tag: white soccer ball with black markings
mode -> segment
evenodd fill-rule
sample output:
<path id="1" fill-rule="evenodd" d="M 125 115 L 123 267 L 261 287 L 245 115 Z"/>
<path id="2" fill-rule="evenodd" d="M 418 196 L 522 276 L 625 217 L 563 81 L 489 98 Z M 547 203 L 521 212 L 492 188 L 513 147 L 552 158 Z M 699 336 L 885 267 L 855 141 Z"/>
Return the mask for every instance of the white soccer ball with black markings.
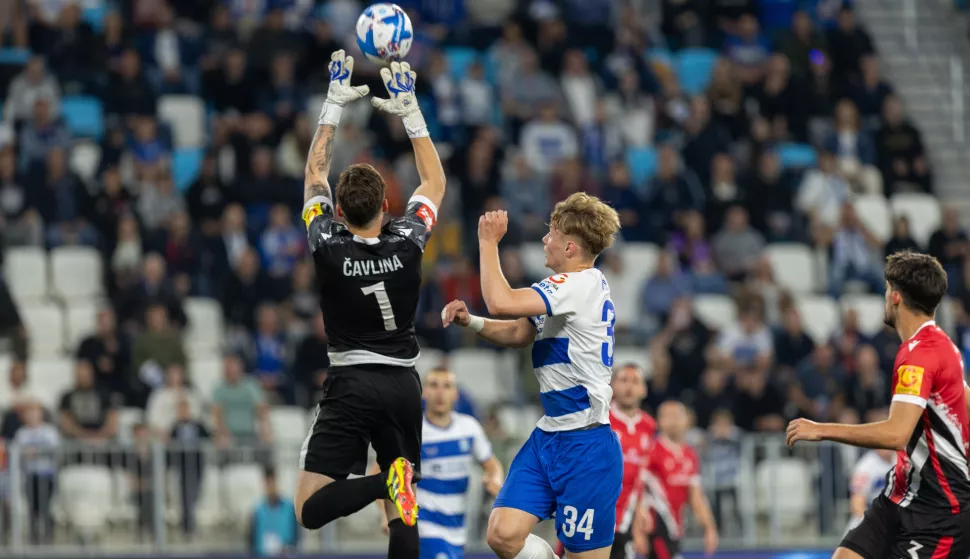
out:
<path id="1" fill-rule="evenodd" d="M 390 62 L 402 60 L 408 53 L 412 43 L 413 35 L 413 30 L 411 22 L 404 10 L 395 4 L 387 3 L 378 3 L 370 6 L 364 10 L 357 21 L 356 30 L 356 38 L 358 46 L 364 55 L 373 62 L 384 65 Z"/>

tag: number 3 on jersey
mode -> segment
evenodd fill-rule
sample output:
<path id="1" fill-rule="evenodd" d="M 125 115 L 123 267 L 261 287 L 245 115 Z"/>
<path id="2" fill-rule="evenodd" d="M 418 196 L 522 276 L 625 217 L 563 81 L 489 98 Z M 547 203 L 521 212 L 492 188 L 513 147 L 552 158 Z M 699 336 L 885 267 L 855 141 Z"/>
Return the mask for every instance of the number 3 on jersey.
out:
<path id="1" fill-rule="evenodd" d="M 607 341 L 602 344 L 602 361 L 605 366 L 612 367 L 614 360 L 615 334 L 615 326 L 616 318 L 614 305 L 610 299 L 605 301 L 602 311 L 602 320 L 607 323 L 607 327 L 606 331 Z"/>
<path id="2" fill-rule="evenodd" d="M 397 329 L 395 318 L 393 313 L 393 309 L 385 288 L 384 282 L 379 282 L 370 286 L 360 288 L 364 295 L 375 295 L 380 310 L 386 331 L 392 331 Z"/>

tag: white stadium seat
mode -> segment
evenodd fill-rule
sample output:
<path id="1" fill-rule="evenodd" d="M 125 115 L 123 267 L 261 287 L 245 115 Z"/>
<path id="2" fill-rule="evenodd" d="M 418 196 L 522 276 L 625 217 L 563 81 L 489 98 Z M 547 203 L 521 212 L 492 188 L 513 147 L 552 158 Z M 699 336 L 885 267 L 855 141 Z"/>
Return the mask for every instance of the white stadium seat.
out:
<path id="1" fill-rule="evenodd" d="M 85 533 L 97 532 L 104 528 L 112 512 L 112 481 L 110 472 L 106 467 L 90 466 L 70 466 L 61 470 L 58 481 L 59 500 L 64 511 L 68 524 L 75 529 Z"/>
<path id="2" fill-rule="evenodd" d="M 43 404 L 50 410 L 56 410 L 64 393 L 73 388 L 74 384 L 74 374 L 72 362 L 66 359 L 54 359 L 32 358 L 27 362 L 27 378 L 31 393 L 41 398 Z"/>
<path id="3" fill-rule="evenodd" d="M 113 522 L 132 522 L 136 520 L 138 513 L 136 509 L 136 504 L 133 499 L 132 484 L 132 479 L 131 473 L 120 468 L 111 472 L 112 492 L 112 508 L 109 519 Z"/>
<path id="4" fill-rule="evenodd" d="M 223 488 L 221 482 L 221 473 L 215 466 L 207 466 L 202 479 L 202 484 L 196 506 L 196 518 L 200 527 L 211 528 L 219 524 L 223 518 L 224 508 L 222 502 Z"/>
<path id="5" fill-rule="evenodd" d="M 446 356 L 441 350 L 421 348 L 419 356 L 415 365 L 416 370 L 422 378 L 430 369 L 446 363 Z"/>
<path id="6" fill-rule="evenodd" d="M 263 469 L 258 464 L 237 464 L 228 466 L 223 470 L 220 481 L 223 485 L 223 505 L 228 521 L 238 526 L 243 525 L 247 522 L 257 503 L 264 497 L 264 484 Z"/>
<path id="7" fill-rule="evenodd" d="M 132 441 L 133 437 L 133 430 L 134 426 L 145 421 L 145 411 L 136 407 L 123 407 L 118 410 L 118 440 L 124 443 L 128 443 Z"/>
<path id="8" fill-rule="evenodd" d="M 4 276 L 10 292 L 14 299 L 18 301 L 26 301 L 39 299 L 45 297 L 48 291 L 48 271 L 46 254 L 42 249 L 33 247 L 12 247 L 5 252 L 4 259 Z"/>
<path id="9" fill-rule="evenodd" d="M 20 312 L 29 336 L 33 355 L 42 356 L 51 356 L 60 355 L 64 349 L 64 334 L 63 313 L 58 306 L 48 303 L 29 304 L 21 305 Z"/>
<path id="10" fill-rule="evenodd" d="M 160 98 L 158 106 L 159 118 L 171 126 L 174 146 L 176 148 L 199 148 L 205 144 L 206 136 L 205 132 L 206 122 L 206 114 L 204 105 L 198 97 L 190 95 L 165 95 Z"/>
<path id="11" fill-rule="evenodd" d="M 299 443 L 306 437 L 308 427 L 306 411 L 302 408 L 294 406 L 280 406 L 271 408 L 269 415 L 269 420 L 273 435 L 273 441 L 277 443 Z"/>
<path id="12" fill-rule="evenodd" d="M 222 311 L 217 301 L 210 298 L 192 297 L 187 299 L 184 305 L 184 309 L 188 319 L 188 327 L 185 336 L 185 343 L 193 349 L 204 349 L 221 350 L 225 334 Z"/>
<path id="13" fill-rule="evenodd" d="M 645 376 L 649 378 L 651 367 L 649 349 L 631 346 L 621 346 L 614 349 L 613 358 L 613 367 L 621 366 L 628 363 L 634 363 L 640 366 L 644 371 Z"/>
<path id="14" fill-rule="evenodd" d="M 221 359 L 217 357 L 212 357 L 208 358 L 202 358 L 192 359 L 189 364 L 189 378 L 191 382 L 205 400 L 209 400 L 215 387 L 221 383 L 223 378 L 223 364 Z"/>
<path id="15" fill-rule="evenodd" d="M 95 179 L 100 161 L 101 157 L 101 149 L 97 144 L 87 141 L 76 142 L 71 150 L 70 165 L 71 170 L 80 178 L 84 181 L 90 183 Z"/>
<path id="16" fill-rule="evenodd" d="M 853 206 L 860 221 L 874 236 L 884 243 L 888 241 L 892 235 L 892 218 L 889 206 L 883 194 L 868 194 L 857 197 L 853 202 Z"/>
<path id="17" fill-rule="evenodd" d="M 512 392 L 512 384 L 515 380 L 512 366 L 509 359 L 512 355 L 485 349 L 463 349 L 450 354 L 449 365 L 456 375 L 460 386 L 469 393 L 479 406 L 486 406 L 492 403 L 504 401 Z"/>
<path id="18" fill-rule="evenodd" d="M 706 326 L 712 329 L 718 330 L 722 330 L 737 322 L 737 305 L 731 297 L 724 295 L 697 295 L 692 299 L 694 313 L 697 319 Z"/>
<path id="19" fill-rule="evenodd" d="M 631 242 L 622 244 L 618 248 L 622 251 L 623 265 L 623 273 L 633 275 L 645 282 L 655 272 L 660 252 L 659 248 L 655 245 L 647 243 L 637 243 Z"/>
<path id="20" fill-rule="evenodd" d="M 65 322 L 66 330 L 65 334 L 66 338 L 65 342 L 67 350 L 71 352 L 75 351 L 83 340 L 87 337 L 94 334 L 97 328 L 97 316 L 99 308 L 97 302 L 81 300 L 70 303 L 65 309 Z"/>
<path id="21" fill-rule="evenodd" d="M 932 195 L 912 193 L 901 193 L 893 196 L 889 201 L 894 215 L 905 215 L 909 218 L 910 233 L 914 240 L 922 247 L 926 247 L 929 239 L 933 232 L 939 228 L 941 223 L 941 213 L 938 200 Z"/>
<path id="22" fill-rule="evenodd" d="M 802 460 L 793 458 L 766 459 L 757 465 L 755 474 L 757 504 L 759 512 L 777 516 L 783 528 L 793 528 L 799 526 L 813 509 L 812 484 L 805 481 L 813 478 L 811 470 Z"/>
<path id="23" fill-rule="evenodd" d="M 862 294 L 856 295 L 845 295 L 840 299 L 840 303 L 843 313 L 849 309 L 854 309 L 858 316 L 858 323 L 860 331 L 865 334 L 871 336 L 876 334 L 882 330 L 884 325 L 885 304 L 884 297 L 876 295 Z"/>
<path id="24" fill-rule="evenodd" d="M 545 266 L 545 255 L 542 243 L 524 243 L 520 249 L 522 263 L 527 275 L 536 279 L 546 277 L 553 272 Z"/>
<path id="25" fill-rule="evenodd" d="M 804 330 L 817 344 L 828 340 L 833 336 L 841 321 L 841 315 L 835 302 L 829 296 L 804 296 L 796 298 L 795 305 L 801 317 Z"/>
<path id="26" fill-rule="evenodd" d="M 796 243 L 769 244 L 765 251 L 771 263 L 774 279 L 779 286 L 789 289 L 795 294 L 812 293 L 817 290 L 817 280 L 812 251 L 807 246 Z"/>
<path id="27" fill-rule="evenodd" d="M 78 247 L 66 246 L 53 249 L 50 255 L 52 290 L 54 294 L 67 301 L 78 299 L 88 299 L 103 293 L 102 265 L 101 257 L 95 249 L 88 247 Z"/>

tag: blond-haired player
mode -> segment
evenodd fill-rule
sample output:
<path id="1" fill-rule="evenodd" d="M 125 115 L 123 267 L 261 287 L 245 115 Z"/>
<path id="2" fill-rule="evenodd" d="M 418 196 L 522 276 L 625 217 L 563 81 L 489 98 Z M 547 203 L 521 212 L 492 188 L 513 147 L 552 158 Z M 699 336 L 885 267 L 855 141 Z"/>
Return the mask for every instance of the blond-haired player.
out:
<path id="1" fill-rule="evenodd" d="M 597 256 L 611 245 L 620 225 L 617 212 L 593 196 L 577 192 L 556 205 L 550 219 L 550 230 L 543 240 L 547 266 L 556 273 L 526 289 L 512 289 L 500 270 L 498 243 L 506 232 L 508 220 L 506 212 L 489 212 L 480 219 L 479 234 L 483 296 L 490 313 L 512 319 L 494 320 L 470 315 L 463 301 L 451 301 L 442 312 L 444 326 L 454 323 L 473 329 L 484 339 L 503 346 L 522 347 L 532 343 L 533 366 L 540 385 L 544 416 L 511 464 L 505 485 L 497 498 L 489 520 L 487 542 L 502 559 L 548 559 L 556 556 L 547 542 L 530 533 L 536 523 L 554 516 L 558 536 L 570 558 L 607 559 L 613 542 L 617 501 L 621 488 L 623 460 L 620 444 L 610 427 L 609 410 L 612 394 L 610 385 L 613 357 L 615 310 L 606 278 L 593 266 Z"/>

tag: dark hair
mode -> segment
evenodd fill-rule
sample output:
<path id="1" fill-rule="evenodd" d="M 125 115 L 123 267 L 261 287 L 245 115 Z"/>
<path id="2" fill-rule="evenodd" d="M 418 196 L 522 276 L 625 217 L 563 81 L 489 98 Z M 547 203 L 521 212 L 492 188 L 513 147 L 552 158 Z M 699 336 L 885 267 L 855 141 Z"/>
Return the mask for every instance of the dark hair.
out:
<path id="1" fill-rule="evenodd" d="M 368 164 L 355 164 L 350 166 L 340 174 L 335 190 L 336 200 L 348 224 L 359 227 L 365 226 L 375 218 L 381 210 L 385 195 L 385 184 L 379 172 L 372 166 Z"/>
<path id="2" fill-rule="evenodd" d="M 914 311 L 932 316 L 946 293 L 948 285 L 947 276 L 940 263 L 931 256 L 907 251 L 894 254 L 888 257 L 885 272 L 885 279 L 893 290 L 900 292 L 904 304 Z"/>

